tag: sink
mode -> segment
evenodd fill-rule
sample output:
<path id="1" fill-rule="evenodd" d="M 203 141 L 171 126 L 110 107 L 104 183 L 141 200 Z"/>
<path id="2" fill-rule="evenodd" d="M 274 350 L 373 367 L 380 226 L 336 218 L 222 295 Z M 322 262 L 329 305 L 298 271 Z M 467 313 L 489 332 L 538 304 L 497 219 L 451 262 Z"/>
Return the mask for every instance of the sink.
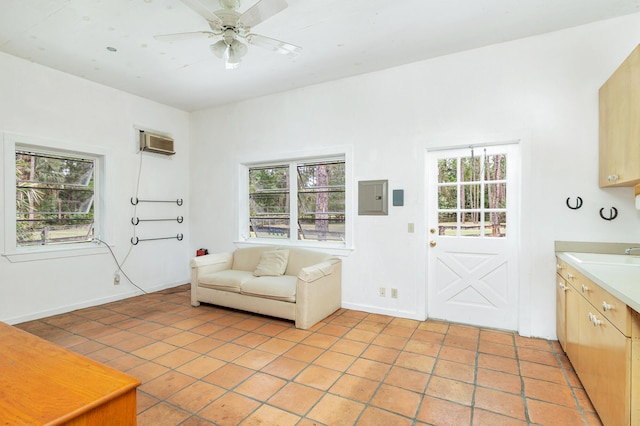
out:
<path id="1" fill-rule="evenodd" d="M 599 264 L 617 265 L 640 266 L 640 256 L 617 254 L 584 253 L 566 253 L 564 254 L 576 262 L 580 263 Z"/>

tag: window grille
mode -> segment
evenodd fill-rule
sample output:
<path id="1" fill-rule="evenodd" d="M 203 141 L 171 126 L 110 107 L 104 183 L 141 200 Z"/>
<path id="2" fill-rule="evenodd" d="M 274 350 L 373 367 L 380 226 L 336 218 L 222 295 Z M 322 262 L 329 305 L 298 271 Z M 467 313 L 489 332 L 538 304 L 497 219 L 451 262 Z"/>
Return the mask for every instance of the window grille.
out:
<path id="1" fill-rule="evenodd" d="M 16 246 L 46 245 L 89 241 L 93 240 L 94 220 L 94 178 L 95 164 L 94 160 L 72 156 L 56 155 L 24 150 L 16 150 L 15 162 L 16 168 Z"/>
<path id="2" fill-rule="evenodd" d="M 333 161 L 292 162 L 275 165 L 249 167 L 249 225 L 251 238 L 263 238 L 290 239 L 312 241 L 345 241 L 345 164 L 344 160 L 331 160 Z M 292 200 L 298 201 L 292 205 Z"/>

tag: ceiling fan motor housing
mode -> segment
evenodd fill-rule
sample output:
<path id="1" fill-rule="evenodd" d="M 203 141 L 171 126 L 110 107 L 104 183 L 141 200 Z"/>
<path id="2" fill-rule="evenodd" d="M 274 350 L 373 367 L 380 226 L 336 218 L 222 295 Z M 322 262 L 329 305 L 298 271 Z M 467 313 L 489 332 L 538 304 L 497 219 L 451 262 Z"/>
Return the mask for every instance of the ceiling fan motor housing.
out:
<path id="1" fill-rule="evenodd" d="M 240 0 L 219 0 L 219 2 L 222 8 L 229 10 L 234 10 L 240 7 Z"/>

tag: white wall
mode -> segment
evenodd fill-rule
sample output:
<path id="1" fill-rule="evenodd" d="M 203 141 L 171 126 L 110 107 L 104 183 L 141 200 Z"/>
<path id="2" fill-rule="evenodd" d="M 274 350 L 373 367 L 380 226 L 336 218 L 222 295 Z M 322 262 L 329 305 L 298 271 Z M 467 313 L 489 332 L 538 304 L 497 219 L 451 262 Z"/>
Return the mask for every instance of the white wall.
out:
<path id="1" fill-rule="evenodd" d="M 522 161 L 520 270 L 520 332 L 525 335 L 555 338 L 554 240 L 621 242 L 640 242 L 639 213 L 633 207 L 632 188 L 599 190 L 597 175 L 598 126 L 597 90 L 640 40 L 640 13 L 626 17 L 452 55 L 379 72 L 282 93 L 191 114 L 191 153 L 192 247 L 207 247 L 211 251 L 233 250 L 237 224 L 238 162 L 265 152 L 287 154 L 311 147 L 354 146 L 354 180 L 388 179 L 390 189 L 405 189 L 405 207 L 391 207 L 388 217 L 354 216 L 355 250 L 344 259 L 343 307 L 421 319 L 425 318 L 426 258 L 424 175 L 425 148 L 520 139 Z M 618 219 L 609 223 L 599 218 L 598 210 L 615 206 L 620 212 Z M 377 297 L 377 287 L 398 287 L 399 300 Z M 584 207 L 578 211 L 569 210 L 564 203 L 568 196 L 584 198 Z M 407 233 L 408 222 L 416 222 L 416 234 Z"/>
<path id="2" fill-rule="evenodd" d="M 123 270 L 140 287 L 153 290 L 189 283 L 189 221 L 190 203 L 188 191 L 189 131 L 188 113 L 165 106 L 13 57 L 0 53 L 0 131 L 53 140 L 68 145 L 89 145 L 105 151 L 107 167 L 105 203 L 106 209 L 106 230 L 100 237 L 111 244 L 117 258 L 122 261 L 131 246 L 130 240 L 134 231 L 130 221 L 135 211 L 129 200 L 135 193 L 141 156 L 137 152 L 134 125 L 165 132 L 174 137 L 177 154 L 171 157 L 143 153 L 139 192 L 139 199 L 185 199 L 182 207 L 139 205 L 136 215 L 141 218 L 161 218 L 178 213 L 186 218 L 181 226 L 177 222 L 139 225 L 136 233 L 139 238 L 153 238 L 184 233 L 185 239 L 180 243 L 176 239 L 144 242 L 134 246 Z M 0 321 L 15 323 L 135 295 L 137 291 L 123 276 L 120 286 L 114 286 L 113 279 L 116 266 L 107 249 L 96 255 L 13 263 L 5 256 L 0 256 Z M 4 205 L 0 210 L 0 222 L 4 223 Z M 0 241 L 4 241 L 4 226 L 0 226 Z M 0 189 L 5 187 L 2 171 Z"/>
<path id="3" fill-rule="evenodd" d="M 640 242 L 639 213 L 633 208 L 631 188 L 601 190 L 597 185 L 597 90 L 640 40 L 640 14 L 503 44 L 190 114 L 24 61 L 0 53 L 0 131 L 100 147 L 108 152 L 107 205 L 106 238 L 120 260 L 128 253 L 133 229 L 129 222 L 134 212 L 129 200 L 135 193 L 139 159 L 133 139 L 134 125 L 167 132 L 175 138 L 178 154 L 171 158 L 143 154 L 139 198 L 149 199 L 183 197 L 185 224 L 147 228 L 155 236 L 184 229 L 185 241 L 143 242 L 133 248 L 124 269 L 135 282 L 150 291 L 189 282 L 188 260 L 197 246 L 214 251 L 233 250 L 238 218 L 237 163 L 266 151 L 286 156 L 312 147 L 353 146 L 354 186 L 358 180 L 388 179 L 390 189 L 405 189 L 405 207 L 391 207 L 388 217 L 354 216 L 354 251 L 344 259 L 343 307 L 420 319 L 426 316 L 426 230 L 423 163 L 426 148 L 515 139 L 522 139 L 521 272 L 521 332 L 526 335 L 554 337 L 555 304 L 553 244 L 555 240 L 622 242 Z M 100 255 L 17 263 L 0 256 L 0 320 L 15 323 L 136 294 L 129 284 L 113 285 L 114 263 L 107 251 Z M 599 218 L 598 209 L 617 206 L 620 216 L 610 223 Z M 564 204 L 566 197 L 580 195 L 586 203 L 580 211 L 570 211 Z M 399 299 L 377 297 L 377 287 L 398 287 Z M 136 214 L 141 218 L 166 211 L 140 207 Z M 416 234 L 407 233 L 408 222 L 416 223 Z M 140 228 L 136 231 L 140 239 L 150 235 Z M 0 226 L 0 242 L 5 239 Z"/>

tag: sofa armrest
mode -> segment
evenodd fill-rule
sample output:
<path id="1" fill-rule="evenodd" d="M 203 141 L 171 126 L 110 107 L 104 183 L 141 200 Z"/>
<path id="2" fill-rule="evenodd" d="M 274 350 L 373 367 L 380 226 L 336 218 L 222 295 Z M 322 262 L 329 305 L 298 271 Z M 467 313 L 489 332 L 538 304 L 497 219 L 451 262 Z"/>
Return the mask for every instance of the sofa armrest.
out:
<path id="1" fill-rule="evenodd" d="M 303 268 L 298 276 L 296 298 L 296 327 L 302 329 L 308 329 L 340 308 L 342 299 L 341 276 L 341 259 L 328 259 L 330 260 Z"/>
<path id="2" fill-rule="evenodd" d="M 191 259 L 190 264 L 191 268 L 197 268 L 210 265 L 214 265 L 223 263 L 225 264 L 229 263 L 229 268 L 233 257 L 233 255 L 230 251 L 226 253 L 217 253 L 200 256 Z"/>
<path id="3" fill-rule="evenodd" d="M 197 289 L 199 281 L 199 277 L 204 274 L 226 270 L 232 268 L 233 257 L 233 253 L 229 252 L 225 253 L 217 253 L 195 257 L 190 260 L 190 266 L 192 270 L 191 275 L 191 302 L 192 306 L 199 306 L 200 303 L 197 294 Z"/>
<path id="4" fill-rule="evenodd" d="M 334 264 L 336 263 L 336 259 L 330 259 L 330 260 L 322 262 L 309 266 L 302 268 L 299 273 L 297 277 L 301 280 L 308 283 L 313 282 L 321 278 L 331 274 L 334 270 Z"/>

